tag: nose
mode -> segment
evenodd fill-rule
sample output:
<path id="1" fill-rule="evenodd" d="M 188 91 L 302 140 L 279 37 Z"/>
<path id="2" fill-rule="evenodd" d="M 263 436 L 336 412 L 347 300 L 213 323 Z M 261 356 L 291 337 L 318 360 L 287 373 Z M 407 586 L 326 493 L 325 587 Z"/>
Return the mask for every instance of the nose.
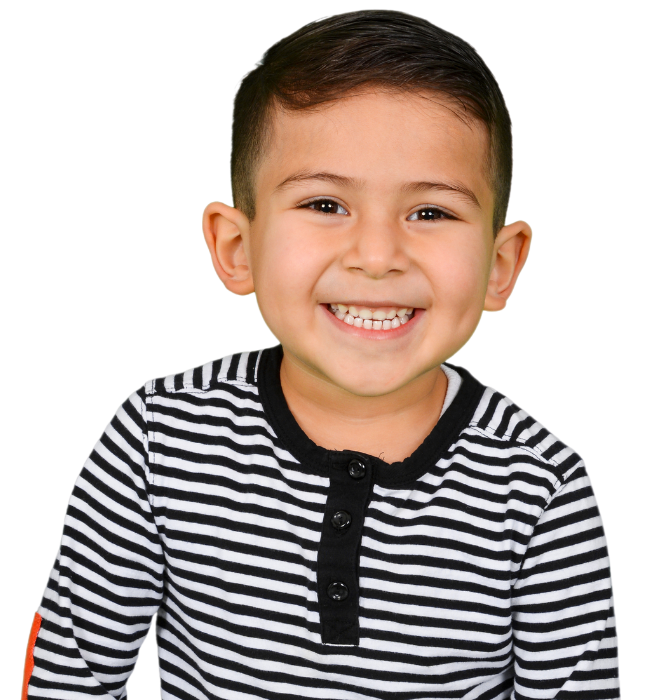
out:
<path id="1" fill-rule="evenodd" d="M 352 271 L 358 271 L 373 279 L 380 279 L 387 276 L 397 275 L 406 272 L 410 263 L 405 250 L 404 232 L 396 224 L 382 217 L 363 217 L 358 220 L 355 225 L 349 232 L 348 246 L 343 257 L 342 262 L 345 268 Z"/>

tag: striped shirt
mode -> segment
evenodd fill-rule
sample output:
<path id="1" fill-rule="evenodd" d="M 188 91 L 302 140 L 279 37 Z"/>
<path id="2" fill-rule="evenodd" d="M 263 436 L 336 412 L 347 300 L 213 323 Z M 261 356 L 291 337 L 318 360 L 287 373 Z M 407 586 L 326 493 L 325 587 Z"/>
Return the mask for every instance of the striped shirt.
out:
<path id="1" fill-rule="evenodd" d="M 608 555 L 600 516 L 582 459 L 509 399 L 477 381 L 465 368 L 442 365 L 450 379 L 444 412 L 424 442 L 404 462 L 389 464 L 364 452 L 327 450 L 313 443 L 300 428 L 284 400 L 279 377 L 282 347 L 236 354 L 186 372 L 149 382 L 122 405 L 84 466 L 69 503 L 61 546 L 38 613 L 28 697 L 66 700 L 126 698 L 126 683 L 155 614 L 163 699 L 202 700 L 318 699 L 323 700 L 564 699 L 619 699 L 616 631 Z"/>

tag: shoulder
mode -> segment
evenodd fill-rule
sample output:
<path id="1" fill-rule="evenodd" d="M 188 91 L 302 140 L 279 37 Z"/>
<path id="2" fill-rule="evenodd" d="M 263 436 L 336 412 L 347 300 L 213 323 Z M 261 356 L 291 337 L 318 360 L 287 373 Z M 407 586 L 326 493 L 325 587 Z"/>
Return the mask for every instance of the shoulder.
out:
<path id="1" fill-rule="evenodd" d="M 157 395 L 174 394 L 196 394 L 207 393 L 219 388 L 257 392 L 257 372 L 259 363 L 263 350 L 235 353 L 182 372 L 151 380 L 145 384 L 141 390 L 142 394 L 149 397 Z"/>
<path id="2" fill-rule="evenodd" d="M 579 454 L 560 439 L 527 412 L 506 396 L 490 387 L 484 386 L 480 399 L 464 432 L 473 444 L 473 449 L 479 452 L 486 459 L 492 458 L 501 464 L 510 473 L 510 479 L 520 479 L 524 473 L 527 479 L 537 483 L 546 493 L 544 500 L 549 500 L 576 471 L 584 468 L 584 463 Z"/>

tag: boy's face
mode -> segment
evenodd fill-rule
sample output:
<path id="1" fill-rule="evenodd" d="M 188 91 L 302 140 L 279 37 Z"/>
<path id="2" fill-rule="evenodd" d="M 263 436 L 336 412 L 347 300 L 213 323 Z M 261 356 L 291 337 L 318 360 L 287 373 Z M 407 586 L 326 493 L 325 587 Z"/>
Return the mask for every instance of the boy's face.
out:
<path id="1" fill-rule="evenodd" d="M 246 258 L 263 318 L 284 347 L 286 359 L 313 375 L 357 396 L 382 396 L 401 388 L 451 357 L 472 336 L 484 308 L 497 309 L 506 303 L 487 291 L 506 287 L 503 276 L 491 272 L 498 257 L 492 230 L 493 195 L 485 175 L 487 139 L 484 127 L 464 124 L 442 101 L 408 94 L 365 93 L 336 101 L 317 111 L 277 112 L 273 124 L 273 136 L 257 172 L 257 214 L 250 226 L 242 214 L 237 221 L 241 236 L 239 255 Z M 499 235 L 508 240 L 519 238 L 518 250 L 526 257 L 528 234 L 507 234 L 508 226 Z M 381 330 L 362 322 L 369 311 L 380 318 Z M 336 304 L 344 305 L 338 319 L 331 311 Z M 413 310 L 403 323 L 404 309 Z"/>

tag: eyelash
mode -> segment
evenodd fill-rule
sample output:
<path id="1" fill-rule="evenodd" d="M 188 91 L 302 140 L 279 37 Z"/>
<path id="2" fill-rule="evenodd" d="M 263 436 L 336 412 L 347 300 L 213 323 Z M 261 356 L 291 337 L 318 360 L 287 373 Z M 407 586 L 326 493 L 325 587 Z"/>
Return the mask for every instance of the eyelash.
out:
<path id="1" fill-rule="evenodd" d="M 438 215 L 433 219 L 429 219 L 429 221 L 437 221 L 443 219 L 456 220 L 456 217 L 439 207 L 432 205 L 425 205 L 410 214 L 407 220 L 414 221 L 426 221 L 426 219 L 411 219 L 410 216 L 417 216 L 420 212 L 427 211 L 433 211 Z M 340 213 L 338 212 L 330 212 L 320 211 L 314 208 L 313 205 L 322 204 L 326 203 L 335 205 L 345 211 L 344 207 L 338 201 L 328 198 L 316 198 L 298 205 L 298 208 L 312 208 L 312 210 L 325 216 L 332 216 Z"/>

